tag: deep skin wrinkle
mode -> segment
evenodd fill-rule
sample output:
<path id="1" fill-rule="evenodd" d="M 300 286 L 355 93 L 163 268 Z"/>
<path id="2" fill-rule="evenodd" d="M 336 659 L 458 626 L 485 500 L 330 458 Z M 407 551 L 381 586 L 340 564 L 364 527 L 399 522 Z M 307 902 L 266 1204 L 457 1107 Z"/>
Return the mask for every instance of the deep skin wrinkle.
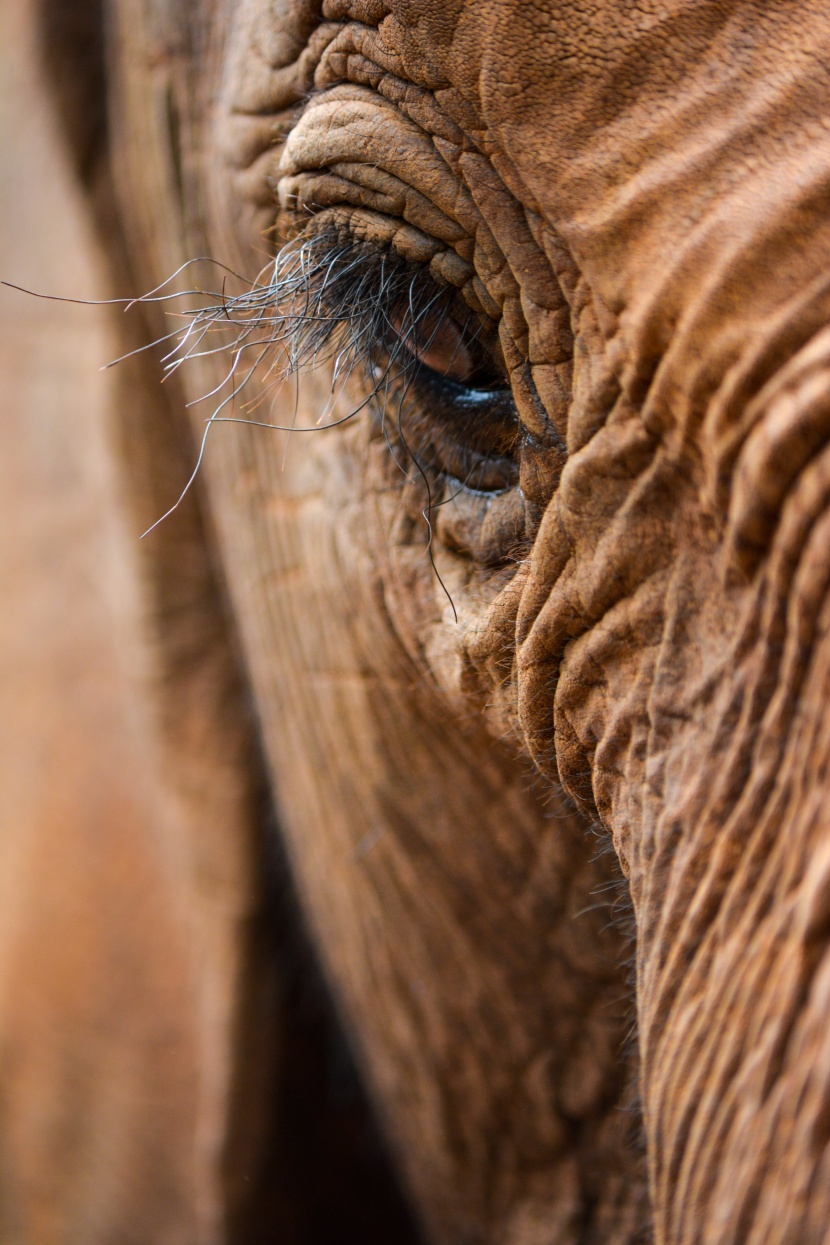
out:
<path id="1" fill-rule="evenodd" d="M 336 427 L 289 443 L 264 429 L 236 427 L 206 459 L 199 488 L 210 523 L 191 543 L 221 566 L 283 834 L 311 927 L 409 1187 L 435 1240 L 498 1242 L 696 1242 L 718 1245 L 827 1240 L 826 971 L 828 316 L 830 23 L 824 5 L 676 0 L 627 6 L 559 0 L 407 0 L 152 7 L 143 0 L 111 0 L 108 72 L 111 155 L 95 200 L 116 216 L 125 260 L 148 288 L 195 254 L 213 254 L 253 280 L 263 254 L 335 221 L 365 255 L 390 255 L 451 296 L 457 326 L 475 323 L 516 418 L 484 436 L 487 472 L 515 471 L 503 488 L 464 487 L 480 424 L 457 419 L 459 394 L 412 383 L 398 431 L 422 468 L 395 452 L 395 398 L 357 368 L 335 404 Z M 636 923 L 636 983 L 628 981 L 626 938 L 593 900 L 618 882 L 622 870 Z M 310 428 L 331 399 L 331 377 L 320 372 L 299 380 L 297 414 Z M 207 359 L 182 372 L 177 425 L 186 436 L 185 402 L 211 390 L 219 375 Z M 162 535 L 147 561 L 162 618 L 176 542 Z M 149 452 L 126 463 L 144 510 L 157 484 Z M 184 607 L 157 642 L 172 655 L 196 623 Z M 646 1174 L 636 1143 L 635 1081 L 640 1087 Z M 635 1012 L 637 1045 L 624 1045 Z"/>

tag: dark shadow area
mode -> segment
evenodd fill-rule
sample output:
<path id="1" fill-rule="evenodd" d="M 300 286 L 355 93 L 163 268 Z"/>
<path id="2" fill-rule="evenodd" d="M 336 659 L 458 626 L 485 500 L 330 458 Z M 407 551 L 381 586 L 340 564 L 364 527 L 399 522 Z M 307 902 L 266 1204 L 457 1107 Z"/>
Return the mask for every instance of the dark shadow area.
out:
<path id="1" fill-rule="evenodd" d="M 273 1087 L 272 1132 L 265 1149 L 259 1175 L 233 1224 L 229 1239 L 236 1245 L 269 1245 L 277 1240 L 306 1245 L 421 1245 L 421 1237 L 394 1170 L 386 1146 L 302 920 L 277 831 L 271 831 L 268 868 L 271 935 L 280 965 L 276 1039 L 282 1052 L 279 1078 Z"/>

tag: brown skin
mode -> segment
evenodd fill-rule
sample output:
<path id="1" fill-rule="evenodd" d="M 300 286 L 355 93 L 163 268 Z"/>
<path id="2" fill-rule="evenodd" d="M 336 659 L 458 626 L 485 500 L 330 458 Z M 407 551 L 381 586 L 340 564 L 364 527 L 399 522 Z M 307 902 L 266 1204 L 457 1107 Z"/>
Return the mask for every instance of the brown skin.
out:
<path id="1" fill-rule="evenodd" d="M 209 658 L 251 687 L 278 814 L 303 905 L 409 1188 L 434 1240 L 506 1243 L 635 1242 L 652 1230 L 659 1243 L 828 1241 L 827 816 L 828 342 L 830 19 L 821 3 L 528 4 L 526 0 L 347 0 L 181 4 L 109 0 L 107 144 L 92 125 L 76 139 L 113 256 L 146 289 L 193 255 L 211 254 L 253 277 L 267 245 L 333 213 L 367 241 L 421 260 L 494 324 L 523 430 L 519 487 L 493 498 L 464 494 L 435 513 L 433 555 L 459 622 L 427 558 L 423 480 L 403 481 L 371 413 L 315 436 L 215 428 L 188 530 L 167 523 L 145 542 L 146 573 L 166 678 L 157 694 L 170 728 L 171 763 L 191 792 L 217 772 L 178 724 L 186 704 L 220 745 L 228 722 L 200 683 Z M 185 430 L 184 402 L 214 388 L 225 364 L 212 359 L 184 370 L 169 407 L 148 400 L 139 426 L 121 403 L 128 473 L 140 522 L 156 517 L 169 481 L 171 426 Z M 598 856 L 591 826 L 613 842 L 636 916 L 636 1010 L 648 1183 L 637 1151 L 625 933 L 597 903 L 597 889 L 615 883 L 612 857 Z M 328 396 L 324 375 L 301 381 L 297 424 L 312 427 Z M 226 623 L 200 631 L 226 592 L 239 633 L 241 676 Z M 173 601 L 181 558 L 204 568 L 200 591 Z M 345 414 L 362 399 L 358 377 L 334 413 Z M 204 408 L 194 407 L 190 428 L 200 438 Z M 246 772 L 230 755 L 228 783 Z M 147 311 L 149 335 L 167 326 Z"/>

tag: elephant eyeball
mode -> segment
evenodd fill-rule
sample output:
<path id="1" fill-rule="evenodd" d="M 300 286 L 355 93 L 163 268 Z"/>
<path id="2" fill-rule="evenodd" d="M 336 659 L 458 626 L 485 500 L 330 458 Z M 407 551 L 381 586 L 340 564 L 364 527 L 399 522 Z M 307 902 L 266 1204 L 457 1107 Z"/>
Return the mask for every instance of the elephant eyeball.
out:
<path id="1" fill-rule="evenodd" d="M 465 344 L 460 327 L 448 316 L 433 312 L 419 322 L 417 334 L 403 312 L 392 316 L 392 332 L 403 347 L 417 362 L 433 371 L 439 376 L 459 384 L 466 384 L 475 379 L 478 367 L 469 346 Z"/>

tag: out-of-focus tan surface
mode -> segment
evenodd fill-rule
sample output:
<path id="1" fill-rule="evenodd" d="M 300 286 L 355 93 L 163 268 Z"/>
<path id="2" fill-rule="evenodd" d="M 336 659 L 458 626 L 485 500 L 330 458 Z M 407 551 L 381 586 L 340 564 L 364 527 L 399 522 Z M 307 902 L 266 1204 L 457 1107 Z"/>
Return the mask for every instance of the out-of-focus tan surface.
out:
<path id="1" fill-rule="evenodd" d="M 39 300 L 4 288 L 0 290 L 0 434 L 3 440 L 0 455 L 0 660 L 2 704 L 0 762 L 0 823 L 6 827 L 37 815 L 36 803 L 55 794 L 55 770 L 71 747 L 81 746 L 81 715 L 113 711 L 117 694 L 108 625 L 113 614 L 123 611 L 128 584 L 119 555 L 125 533 L 114 535 L 110 521 L 115 485 L 108 467 L 104 428 L 106 380 L 97 370 L 112 350 L 102 309 Z M 28 5 L 18 0 L 2 0 L 0 7 L 0 277 L 43 292 L 93 298 L 101 294 L 92 246 L 77 194 L 54 135 L 33 62 Z"/>
<path id="2" fill-rule="evenodd" d="M 153 779 L 154 727 L 142 713 L 137 581 L 133 561 L 137 538 L 122 517 L 106 425 L 107 380 L 98 370 L 113 354 L 104 310 L 37 299 L 0 287 L 0 1074 L 0 1238 L 5 1245 L 112 1240 L 170 1241 L 203 1239 L 173 1203 L 182 1197 L 203 1216 L 191 1144 L 198 1091 L 193 1068 L 194 986 L 185 931 L 188 919 L 176 897 L 177 862 L 164 832 L 165 796 Z M 89 299 L 101 295 L 102 283 L 82 205 L 60 149 L 34 57 L 31 6 L 23 0 L 0 0 L 0 277 L 44 292 Z M 153 1206 L 156 1222 L 146 1222 L 145 1206 Z"/>

